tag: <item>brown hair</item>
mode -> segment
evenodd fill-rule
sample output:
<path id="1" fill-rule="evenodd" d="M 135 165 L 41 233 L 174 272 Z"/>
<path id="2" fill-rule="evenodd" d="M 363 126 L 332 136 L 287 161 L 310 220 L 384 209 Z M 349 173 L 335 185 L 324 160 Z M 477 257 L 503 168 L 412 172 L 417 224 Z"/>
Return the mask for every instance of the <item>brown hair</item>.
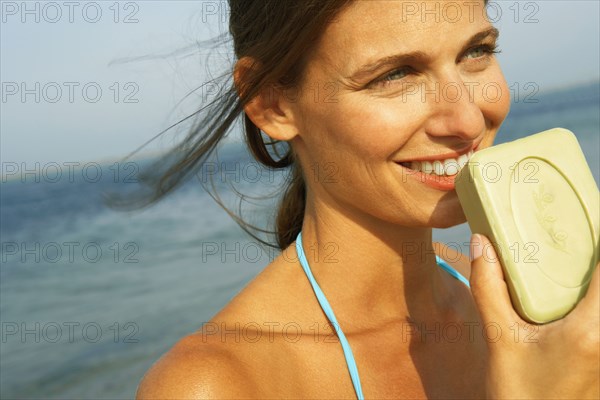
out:
<path id="1" fill-rule="evenodd" d="M 243 77 L 242 85 L 236 87 L 232 70 L 212 80 L 212 84 L 226 78 L 225 83 L 215 85 L 221 89 L 217 97 L 205 107 L 180 121 L 177 125 L 193 117 L 197 118 L 184 140 L 144 171 L 139 180 L 150 192 L 143 192 L 125 197 L 113 197 L 108 204 L 117 208 L 136 208 L 153 204 L 172 192 L 202 167 L 242 114 L 246 143 L 253 157 L 266 168 L 273 170 L 292 169 L 282 188 L 283 194 L 278 207 L 274 232 L 261 229 L 249 224 L 223 204 L 218 195 L 208 192 L 243 229 L 260 242 L 269 246 L 284 249 L 292 243 L 301 229 L 305 208 L 306 187 L 301 168 L 295 160 L 293 149 L 288 144 L 269 140 L 244 112 L 244 107 L 257 95 L 270 87 L 292 89 L 301 83 L 303 70 L 310 51 L 329 23 L 343 8 L 355 0 L 228 0 L 230 12 L 229 27 L 236 59 L 248 57 L 254 61 Z M 251 231 L 275 234 L 276 245 L 260 238 Z M 225 35 L 207 41 L 219 43 Z M 279 155 L 284 145 L 283 157 Z"/>

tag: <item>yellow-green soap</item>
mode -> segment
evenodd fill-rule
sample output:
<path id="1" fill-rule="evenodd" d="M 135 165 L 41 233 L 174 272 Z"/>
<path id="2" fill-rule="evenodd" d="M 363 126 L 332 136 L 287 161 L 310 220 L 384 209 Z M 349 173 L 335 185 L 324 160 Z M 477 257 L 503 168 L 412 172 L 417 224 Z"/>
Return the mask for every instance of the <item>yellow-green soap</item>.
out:
<path id="1" fill-rule="evenodd" d="M 575 135 L 566 129 L 556 128 L 484 149 L 474 154 L 456 177 L 455 188 L 472 232 L 485 234 L 492 242 L 501 262 L 513 305 L 522 318 L 530 322 L 544 323 L 564 317 L 585 294 L 600 254 L 600 196 L 598 188 Z"/>

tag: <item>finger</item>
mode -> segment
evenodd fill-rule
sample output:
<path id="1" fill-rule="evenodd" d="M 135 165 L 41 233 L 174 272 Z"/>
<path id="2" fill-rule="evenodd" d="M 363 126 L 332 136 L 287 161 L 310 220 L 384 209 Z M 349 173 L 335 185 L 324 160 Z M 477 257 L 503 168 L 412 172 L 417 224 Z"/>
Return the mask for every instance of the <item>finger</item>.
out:
<path id="1" fill-rule="evenodd" d="M 486 323 L 496 323 L 522 321 L 513 308 L 499 259 L 490 241 L 484 235 L 476 234 L 471 237 L 470 247 L 471 259 L 471 272 L 470 279 L 471 291 L 483 322 Z"/>
<path id="2" fill-rule="evenodd" d="M 598 315 L 600 314 L 600 261 L 596 266 L 591 278 L 589 286 L 585 295 L 580 301 L 579 303 L 571 313 L 571 318 L 577 318 L 581 317 L 588 321 L 592 318 L 598 319 Z"/>

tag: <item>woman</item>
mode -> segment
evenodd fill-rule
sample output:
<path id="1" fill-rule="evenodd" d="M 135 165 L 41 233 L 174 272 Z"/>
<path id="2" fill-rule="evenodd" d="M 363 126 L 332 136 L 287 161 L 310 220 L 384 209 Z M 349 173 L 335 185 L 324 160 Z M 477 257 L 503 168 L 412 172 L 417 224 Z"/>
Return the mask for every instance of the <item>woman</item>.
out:
<path id="1" fill-rule="evenodd" d="M 281 254 L 199 332 L 187 336 L 153 366 L 140 385 L 137 398 L 461 398 L 593 398 L 598 396 L 598 273 L 597 269 L 587 295 L 567 318 L 540 327 L 527 326 L 513 310 L 498 262 L 486 237 L 471 238 L 472 260 L 432 241 L 432 228 L 445 228 L 466 222 L 452 182 L 452 176 L 471 151 L 489 147 L 509 110 L 509 91 L 494 54 L 498 33 L 484 15 L 484 2 L 438 2 L 307 0 L 302 1 L 230 0 L 230 23 L 237 59 L 233 75 L 238 98 L 223 104 L 222 125 L 206 124 L 207 130 L 176 168 L 179 173 L 194 166 L 218 141 L 232 120 L 243 111 L 248 142 L 257 159 L 274 168 L 291 166 L 294 173 L 279 210 L 277 233 Z M 291 151 L 281 160 L 272 159 L 259 131 L 278 141 L 290 143 Z M 169 190 L 176 175 L 172 170 L 164 181 Z"/>

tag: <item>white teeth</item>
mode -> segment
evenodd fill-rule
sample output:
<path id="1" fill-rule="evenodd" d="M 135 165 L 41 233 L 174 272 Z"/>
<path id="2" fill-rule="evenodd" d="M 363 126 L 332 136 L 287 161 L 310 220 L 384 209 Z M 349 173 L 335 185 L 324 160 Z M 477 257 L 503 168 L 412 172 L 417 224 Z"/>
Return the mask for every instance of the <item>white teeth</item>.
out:
<path id="1" fill-rule="evenodd" d="M 456 159 L 436 160 L 432 162 L 430 161 L 414 161 L 410 163 L 410 168 L 417 171 L 420 171 L 426 174 L 445 175 L 452 176 L 457 174 L 466 164 L 474 152 L 470 151 L 469 153 L 462 155 Z"/>
<path id="2" fill-rule="evenodd" d="M 442 161 L 435 160 L 433 163 L 433 165 L 434 173 L 438 175 L 443 175 L 444 173 L 444 166 L 442 163 Z"/>
<path id="3" fill-rule="evenodd" d="M 457 160 L 452 159 L 450 160 L 446 160 L 444 163 L 444 170 L 446 174 L 450 176 L 455 175 L 459 172 L 459 164 Z"/>
<path id="4" fill-rule="evenodd" d="M 466 164 L 473 153 L 474 152 L 470 152 L 470 153 L 463 155 L 458 158 L 459 170 L 460 171 Z"/>
<path id="5" fill-rule="evenodd" d="M 431 174 L 433 171 L 433 166 L 431 162 L 427 161 L 426 161 L 422 163 L 422 171 L 427 174 Z"/>

